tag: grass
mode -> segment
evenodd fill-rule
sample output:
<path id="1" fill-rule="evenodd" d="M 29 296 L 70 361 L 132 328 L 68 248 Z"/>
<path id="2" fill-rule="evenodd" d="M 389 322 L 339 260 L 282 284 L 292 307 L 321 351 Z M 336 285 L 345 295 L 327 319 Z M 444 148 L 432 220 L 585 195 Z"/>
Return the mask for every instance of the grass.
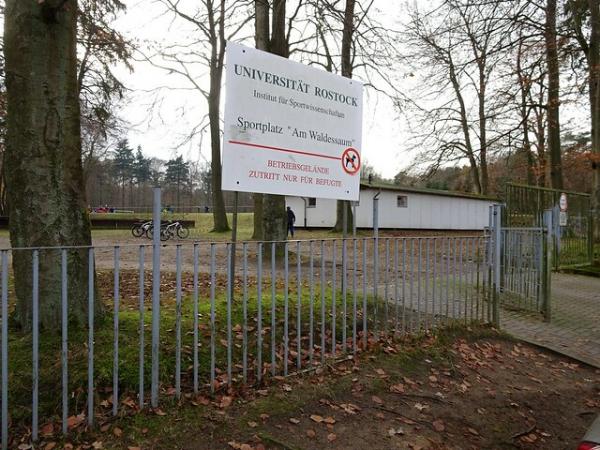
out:
<path id="1" fill-rule="evenodd" d="M 237 436 L 259 434 L 265 444 L 269 442 L 269 448 L 297 448 L 283 439 L 261 429 L 264 422 L 260 415 L 268 414 L 269 419 L 283 424 L 285 430 L 288 416 L 297 417 L 319 411 L 319 405 L 329 402 L 335 405 L 348 402 L 349 394 L 359 385 L 364 396 L 351 399 L 365 409 L 365 399 L 375 395 L 385 398 L 389 393 L 389 385 L 405 382 L 405 376 L 417 380 L 427 377 L 432 367 L 447 367 L 451 370 L 455 370 L 457 355 L 452 347 L 459 339 L 469 343 L 487 339 L 510 339 L 487 327 L 472 327 L 452 326 L 439 331 L 433 336 L 422 335 L 405 339 L 393 354 L 382 348 L 373 350 L 367 358 L 361 358 L 354 371 L 341 368 L 338 373 L 334 368 L 317 378 L 300 378 L 290 382 L 292 390 L 283 390 L 279 387 L 265 391 L 263 395 L 249 395 L 237 402 L 224 415 L 213 406 L 191 405 L 187 402 L 178 403 L 162 402 L 167 416 L 162 417 L 151 414 L 141 414 L 117 419 L 114 426 L 123 428 L 125 439 L 116 438 L 107 434 L 95 438 L 115 447 L 128 445 L 168 447 L 170 442 L 189 442 L 189 433 L 200 425 L 216 447 L 221 439 L 232 440 Z M 384 380 L 375 375 L 377 370 L 384 370 L 388 378 Z M 303 434 L 303 428 L 295 431 Z"/>
<path id="2" fill-rule="evenodd" d="M 32 371 L 32 336 L 11 328 L 9 335 L 9 402 L 12 423 L 16 426 L 27 423 L 31 415 Z M 137 304 L 124 300 L 119 312 L 119 388 L 121 400 L 128 398 L 137 403 L 136 395 L 139 385 L 139 333 L 140 317 Z M 41 331 L 39 342 L 39 398 L 41 419 L 61 415 L 61 381 L 60 336 L 54 331 Z M 113 371 L 113 328 L 112 305 L 106 301 L 107 314 L 96 322 L 94 333 L 94 367 L 95 403 L 100 411 L 108 409 L 112 391 Z M 87 403 L 87 352 L 88 329 L 71 329 L 69 335 L 69 416 L 84 411 Z M 175 385 L 176 344 L 176 300 L 172 297 L 162 301 L 160 332 L 160 379 L 163 389 L 168 389 Z M 225 388 L 227 363 L 227 302 L 223 293 L 219 293 L 215 301 L 215 334 L 216 388 Z M 182 390 L 189 393 L 192 389 L 193 339 L 193 297 L 184 296 L 181 310 L 182 347 L 181 352 Z M 199 377 L 201 387 L 206 391 L 210 385 L 210 302 L 202 297 L 199 304 Z M 232 303 L 232 336 L 233 378 L 237 385 L 243 380 L 241 369 L 244 319 L 242 303 L 239 299 Z M 255 292 L 251 292 L 247 302 L 248 332 L 248 383 L 256 382 L 255 357 L 257 353 L 256 334 L 258 302 Z M 271 306 L 270 287 L 266 284 L 263 288 L 262 316 L 263 336 L 262 354 L 265 376 L 271 359 Z M 276 297 L 276 341 L 277 373 L 282 373 L 284 298 L 280 290 Z M 294 371 L 296 358 L 292 355 L 296 348 L 297 300 L 295 294 L 288 297 L 290 350 L 289 372 Z M 144 349 L 144 377 L 146 390 L 150 387 L 151 365 L 151 310 L 144 313 L 145 344 Z M 304 286 L 301 300 L 302 346 L 304 350 L 302 365 L 306 366 L 309 328 L 309 288 Z M 315 286 L 314 311 L 314 362 L 320 362 L 320 287 Z M 331 323 L 332 291 L 327 287 L 324 300 L 326 309 L 327 349 L 331 349 Z M 343 323 L 339 312 L 336 316 L 336 340 L 340 343 Z M 335 307 L 342 312 L 343 301 L 338 291 Z M 348 337 L 352 337 L 352 321 L 348 319 L 347 328 Z M 352 298 L 348 296 L 349 317 L 352 317 Z M 362 329 L 362 320 L 359 316 L 357 325 Z"/>
<path id="3" fill-rule="evenodd" d="M 600 277 L 600 264 L 596 264 L 592 265 L 588 265 L 562 269 L 561 271 L 567 273 L 571 273 L 575 274 L 596 277 Z"/>

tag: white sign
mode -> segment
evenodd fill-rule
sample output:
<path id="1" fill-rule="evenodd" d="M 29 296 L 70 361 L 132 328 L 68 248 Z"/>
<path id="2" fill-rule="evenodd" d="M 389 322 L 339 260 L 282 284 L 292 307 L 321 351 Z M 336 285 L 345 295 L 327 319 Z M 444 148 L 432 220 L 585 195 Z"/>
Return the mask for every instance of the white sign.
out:
<path id="1" fill-rule="evenodd" d="M 229 42 L 226 51 L 226 97 L 224 119 L 223 166 L 222 189 L 227 190 L 358 201 L 361 163 L 363 87 L 361 83 L 251 48 Z"/>
<path id="2" fill-rule="evenodd" d="M 561 193 L 559 201 L 559 205 L 560 211 L 566 212 L 568 208 L 568 204 L 567 195 L 566 193 Z"/>
<path id="3" fill-rule="evenodd" d="M 560 211 L 559 214 L 559 226 L 567 226 L 568 224 L 568 219 L 567 212 L 563 211 Z"/>

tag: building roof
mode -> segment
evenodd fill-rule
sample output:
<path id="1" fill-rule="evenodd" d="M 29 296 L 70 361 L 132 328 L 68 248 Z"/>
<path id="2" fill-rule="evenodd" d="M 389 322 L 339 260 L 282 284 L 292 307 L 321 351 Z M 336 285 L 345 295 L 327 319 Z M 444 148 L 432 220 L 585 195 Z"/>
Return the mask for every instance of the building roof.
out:
<path id="1" fill-rule="evenodd" d="M 405 187 L 387 183 L 377 182 L 369 183 L 361 180 L 360 186 L 361 190 L 368 189 L 412 193 L 459 198 L 464 198 L 478 200 L 500 202 L 499 198 L 471 193 L 424 188 L 412 187 Z"/>

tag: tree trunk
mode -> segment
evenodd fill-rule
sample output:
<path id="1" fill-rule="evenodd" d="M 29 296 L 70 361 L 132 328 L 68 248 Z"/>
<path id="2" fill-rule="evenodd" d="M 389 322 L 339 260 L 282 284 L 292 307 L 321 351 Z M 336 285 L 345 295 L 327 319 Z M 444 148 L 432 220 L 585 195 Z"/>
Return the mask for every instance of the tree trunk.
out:
<path id="1" fill-rule="evenodd" d="M 270 33 L 269 18 L 269 5 L 268 0 L 255 0 L 255 44 L 256 48 L 265 51 L 269 51 L 269 37 Z M 260 240 L 264 239 L 263 224 L 263 194 L 255 193 L 253 195 L 254 210 L 253 225 L 253 239 Z"/>
<path id="2" fill-rule="evenodd" d="M 222 182 L 220 115 L 221 84 L 222 78 L 225 47 L 224 30 L 224 5 L 223 0 L 221 0 L 221 7 L 220 20 L 218 24 L 215 21 L 213 8 L 208 8 L 209 26 L 211 30 L 211 54 L 209 99 L 208 97 L 209 120 L 211 143 L 211 162 L 212 184 L 213 217 L 214 225 L 213 231 L 221 232 L 230 230 L 226 213 L 223 194 L 221 186 Z"/>
<path id="3" fill-rule="evenodd" d="M 559 67 L 556 28 L 556 18 L 557 0 L 547 0 L 546 9 L 545 39 L 546 55 L 546 59 L 548 71 L 548 100 L 547 109 L 548 147 L 550 163 L 550 176 L 553 189 L 563 189 L 563 182 L 561 156 L 560 130 L 559 109 L 560 102 L 559 79 Z"/>
<path id="4" fill-rule="evenodd" d="M 546 139 L 544 113 L 544 109 L 539 107 L 534 109 L 536 126 L 535 129 L 537 153 L 538 175 L 537 182 L 538 186 L 546 187 L 547 183 L 547 166 L 546 145 L 545 147 Z M 544 101 L 543 89 L 540 89 L 539 97 L 537 101 L 539 105 L 542 105 Z M 540 88 L 544 81 L 545 77 L 540 80 Z"/>
<path id="5" fill-rule="evenodd" d="M 595 221 L 597 226 L 600 227 L 600 12 L 599 10 L 600 6 L 598 0 L 589 0 L 591 34 L 590 38 L 588 64 L 589 66 L 589 90 L 591 113 L 592 162 L 594 177 L 592 188 L 592 206 L 595 211 Z"/>
<path id="6" fill-rule="evenodd" d="M 86 246 L 92 243 L 86 205 L 81 155 L 79 99 L 77 85 L 76 24 L 77 0 L 47 0 L 43 2 L 16 0 L 7 0 L 5 14 L 5 47 L 8 112 L 5 162 L 10 221 L 10 238 L 12 247 L 49 246 Z M 60 251 L 42 249 L 39 253 L 39 277 L 40 323 L 43 328 L 54 330 L 61 321 L 61 276 Z M 87 314 L 88 250 L 68 250 L 68 290 L 71 321 L 83 325 Z M 30 327 L 32 322 L 32 251 L 13 251 L 13 262 L 17 300 L 16 318 L 23 327 Z M 100 312 L 100 302 L 96 302 L 96 310 Z"/>
<path id="7" fill-rule="evenodd" d="M 465 152 L 470 164 L 470 171 L 476 192 L 476 193 L 481 194 L 482 190 L 478 164 L 473 151 L 473 147 L 471 142 L 470 131 L 468 122 L 467 111 L 459 82 L 451 55 L 448 55 L 449 75 L 460 109 L 460 119 L 461 127 L 465 141 Z"/>
<path id="8" fill-rule="evenodd" d="M 353 64 L 352 55 L 354 28 L 355 6 L 355 0 L 346 0 L 342 36 L 341 59 L 341 66 L 342 76 L 352 79 L 353 73 Z M 345 233 L 352 228 L 353 217 L 350 202 L 338 200 L 336 210 L 336 222 L 333 230 L 338 232 L 342 231 Z M 347 211 L 347 228 L 344 230 L 343 218 L 344 214 L 344 206 Z"/>
<path id="9" fill-rule="evenodd" d="M 289 48 L 285 31 L 285 12 L 286 0 L 273 0 L 272 31 L 271 39 L 268 38 L 269 9 L 267 0 L 255 0 L 256 16 L 255 20 L 256 42 L 257 46 L 264 46 L 268 41 L 268 50 L 272 53 L 285 57 L 289 57 Z M 264 194 L 262 198 L 262 207 L 258 219 L 263 219 L 259 223 L 255 220 L 254 236 L 258 236 L 267 241 L 282 241 L 287 239 L 287 217 L 285 205 L 285 196 L 280 195 Z M 257 211 L 257 200 L 255 196 L 255 215 Z M 262 226 L 260 231 L 255 228 L 258 224 Z M 265 250 L 268 254 L 269 247 Z"/>

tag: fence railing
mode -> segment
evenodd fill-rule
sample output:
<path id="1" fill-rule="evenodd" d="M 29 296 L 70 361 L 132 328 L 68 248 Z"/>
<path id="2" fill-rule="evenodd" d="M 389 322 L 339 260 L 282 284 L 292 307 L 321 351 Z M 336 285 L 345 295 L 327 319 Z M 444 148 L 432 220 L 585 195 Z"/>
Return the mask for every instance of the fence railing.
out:
<path id="1" fill-rule="evenodd" d="M 37 440 L 40 427 L 51 421 L 67 433 L 72 425 L 85 420 L 92 427 L 98 415 L 116 415 L 124 410 L 158 406 L 160 398 L 203 392 L 219 395 L 236 386 L 261 384 L 268 378 L 316 368 L 333 358 L 359 354 L 382 338 L 420 333 L 455 322 L 492 321 L 490 240 L 482 236 L 465 237 L 326 239 L 304 241 L 220 243 L 184 242 L 179 244 L 13 249 L 1 250 L 1 345 L 2 441 L 5 449 L 19 431 L 30 427 L 32 440 Z M 28 268 L 15 278 L 12 271 L 14 264 L 22 264 L 25 258 Z M 30 316 L 30 327 L 19 327 Z"/>

